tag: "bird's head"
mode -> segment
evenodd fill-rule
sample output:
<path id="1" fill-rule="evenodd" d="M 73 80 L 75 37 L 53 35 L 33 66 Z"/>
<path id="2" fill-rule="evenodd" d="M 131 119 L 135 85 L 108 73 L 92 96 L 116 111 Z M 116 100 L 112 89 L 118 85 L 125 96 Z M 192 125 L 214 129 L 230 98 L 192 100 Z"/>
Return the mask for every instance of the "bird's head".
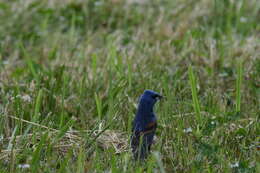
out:
<path id="1" fill-rule="evenodd" d="M 150 90 L 145 90 L 140 99 L 140 103 L 147 103 L 145 104 L 151 106 L 152 109 L 154 105 L 158 100 L 163 98 L 160 94 L 154 91 Z"/>

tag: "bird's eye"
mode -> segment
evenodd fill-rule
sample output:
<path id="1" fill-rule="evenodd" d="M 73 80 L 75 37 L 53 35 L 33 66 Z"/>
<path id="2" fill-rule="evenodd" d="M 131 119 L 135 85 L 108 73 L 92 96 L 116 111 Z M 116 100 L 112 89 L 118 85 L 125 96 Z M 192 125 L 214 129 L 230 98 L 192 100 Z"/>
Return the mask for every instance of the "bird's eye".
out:
<path id="1" fill-rule="evenodd" d="M 157 98 L 157 95 L 153 95 L 152 98 L 155 99 Z"/>

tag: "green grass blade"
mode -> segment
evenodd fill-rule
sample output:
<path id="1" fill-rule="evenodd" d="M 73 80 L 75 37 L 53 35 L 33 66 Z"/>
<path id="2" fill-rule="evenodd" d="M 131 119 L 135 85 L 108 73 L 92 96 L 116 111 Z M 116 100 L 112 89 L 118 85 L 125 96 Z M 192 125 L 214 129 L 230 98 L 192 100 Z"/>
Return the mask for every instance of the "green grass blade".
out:
<path id="1" fill-rule="evenodd" d="M 191 66 L 190 65 L 188 70 L 189 74 L 189 79 L 192 93 L 192 97 L 194 110 L 196 114 L 197 121 L 200 123 L 201 123 L 201 114 L 199 102 L 197 92 L 196 86 L 197 86 L 195 77 Z"/>
<path id="2" fill-rule="evenodd" d="M 92 61 L 91 66 L 93 75 L 93 79 L 96 79 L 97 67 L 97 58 L 98 60 L 97 54 L 93 54 L 92 57 Z"/>
<path id="3" fill-rule="evenodd" d="M 242 61 L 240 61 L 237 68 L 237 72 L 236 87 L 236 112 L 240 112 L 241 110 L 241 86 L 242 82 L 243 70 Z"/>
<path id="4" fill-rule="evenodd" d="M 41 88 L 38 93 L 35 105 L 34 113 L 33 120 L 34 120 L 38 119 L 40 111 L 41 104 L 42 102 L 43 91 Z"/>
<path id="5" fill-rule="evenodd" d="M 73 119 L 69 120 L 62 128 L 62 129 L 59 130 L 59 132 L 55 138 L 53 143 L 55 143 L 59 141 L 66 133 L 71 126 L 73 125 L 74 121 Z"/>
<path id="6" fill-rule="evenodd" d="M 96 92 L 95 95 L 96 107 L 99 119 L 100 121 L 102 117 L 102 102 L 100 98 Z"/>
<path id="7" fill-rule="evenodd" d="M 32 170 L 32 172 L 38 172 L 36 171 L 40 168 L 40 164 L 41 152 L 46 144 L 46 141 L 48 136 L 48 132 L 44 132 L 46 133 L 42 136 L 38 145 L 36 148 L 37 149 L 33 152 L 31 164 Z"/>
<path id="8" fill-rule="evenodd" d="M 80 150 L 78 154 L 77 165 L 77 171 L 75 172 L 80 173 L 84 173 L 85 171 L 84 170 L 85 156 L 85 155 L 84 151 L 81 147 Z"/>

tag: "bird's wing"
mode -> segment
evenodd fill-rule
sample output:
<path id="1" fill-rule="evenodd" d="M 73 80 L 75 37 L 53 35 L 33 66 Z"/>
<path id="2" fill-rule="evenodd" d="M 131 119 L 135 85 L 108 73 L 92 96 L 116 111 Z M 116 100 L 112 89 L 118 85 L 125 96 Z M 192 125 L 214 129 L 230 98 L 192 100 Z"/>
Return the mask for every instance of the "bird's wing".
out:
<path id="1" fill-rule="evenodd" d="M 132 150 L 135 155 L 135 157 L 138 157 L 138 148 L 140 144 L 140 138 L 141 140 L 143 136 L 143 142 L 141 149 L 141 157 L 145 157 L 145 154 L 147 154 L 147 148 L 149 152 L 150 150 L 151 144 L 153 143 L 153 139 L 154 135 L 157 125 L 156 121 L 151 121 L 153 122 L 148 123 L 144 129 L 142 127 L 142 130 L 137 130 L 137 129 L 133 131 L 133 135 L 131 137 L 131 144 Z"/>
<path id="2" fill-rule="evenodd" d="M 154 121 L 149 123 L 148 123 L 145 128 L 142 128 L 138 125 L 140 124 L 137 124 L 133 123 L 133 125 L 132 132 L 135 133 L 136 136 L 140 136 L 146 134 L 148 134 L 155 131 L 157 127 L 157 125 L 156 121 Z"/>
<path id="3" fill-rule="evenodd" d="M 157 128 L 157 124 L 156 121 L 154 121 L 149 123 L 148 123 L 144 130 L 144 131 L 141 132 L 141 135 L 149 134 L 150 133 L 155 132 L 156 128 Z"/>

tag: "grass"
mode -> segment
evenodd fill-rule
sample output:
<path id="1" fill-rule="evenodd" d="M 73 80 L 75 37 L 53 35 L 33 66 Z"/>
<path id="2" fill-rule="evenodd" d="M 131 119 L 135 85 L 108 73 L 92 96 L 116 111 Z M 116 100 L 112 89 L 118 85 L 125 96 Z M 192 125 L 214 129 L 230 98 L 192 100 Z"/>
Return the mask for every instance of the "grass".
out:
<path id="1" fill-rule="evenodd" d="M 196 88 L 197 88 L 196 80 L 194 76 L 193 71 L 191 66 L 189 66 L 189 70 L 188 68 L 189 73 L 190 87 L 191 85 L 192 96 L 194 111 L 195 111 L 198 124 L 202 124 L 202 120 L 201 115 L 200 107 L 198 99 L 197 92 Z"/>
<path id="2" fill-rule="evenodd" d="M 242 62 L 239 62 L 239 64 L 237 70 L 238 71 L 236 82 L 236 112 L 240 112 L 241 102 L 241 91 L 242 75 L 243 66 L 242 68 Z"/>
<path id="3" fill-rule="evenodd" d="M 141 0 L 136 3 L 132 0 L 101 0 L 73 1 L 43 0 L 5 1 L 1 0 L 0 6 L 0 172 L 144 172 L 260 172 L 259 145 L 260 85 L 259 2 L 255 0 L 247 1 L 217 0 L 213 1 L 205 0 L 196 1 L 190 0 L 153 0 L 149 1 Z M 146 163 L 140 164 L 134 162 L 128 147 L 132 121 L 136 110 L 138 97 L 145 89 L 151 89 L 163 94 L 166 98 L 156 105 L 158 120 L 157 139 L 152 148 L 152 153 Z"/>

